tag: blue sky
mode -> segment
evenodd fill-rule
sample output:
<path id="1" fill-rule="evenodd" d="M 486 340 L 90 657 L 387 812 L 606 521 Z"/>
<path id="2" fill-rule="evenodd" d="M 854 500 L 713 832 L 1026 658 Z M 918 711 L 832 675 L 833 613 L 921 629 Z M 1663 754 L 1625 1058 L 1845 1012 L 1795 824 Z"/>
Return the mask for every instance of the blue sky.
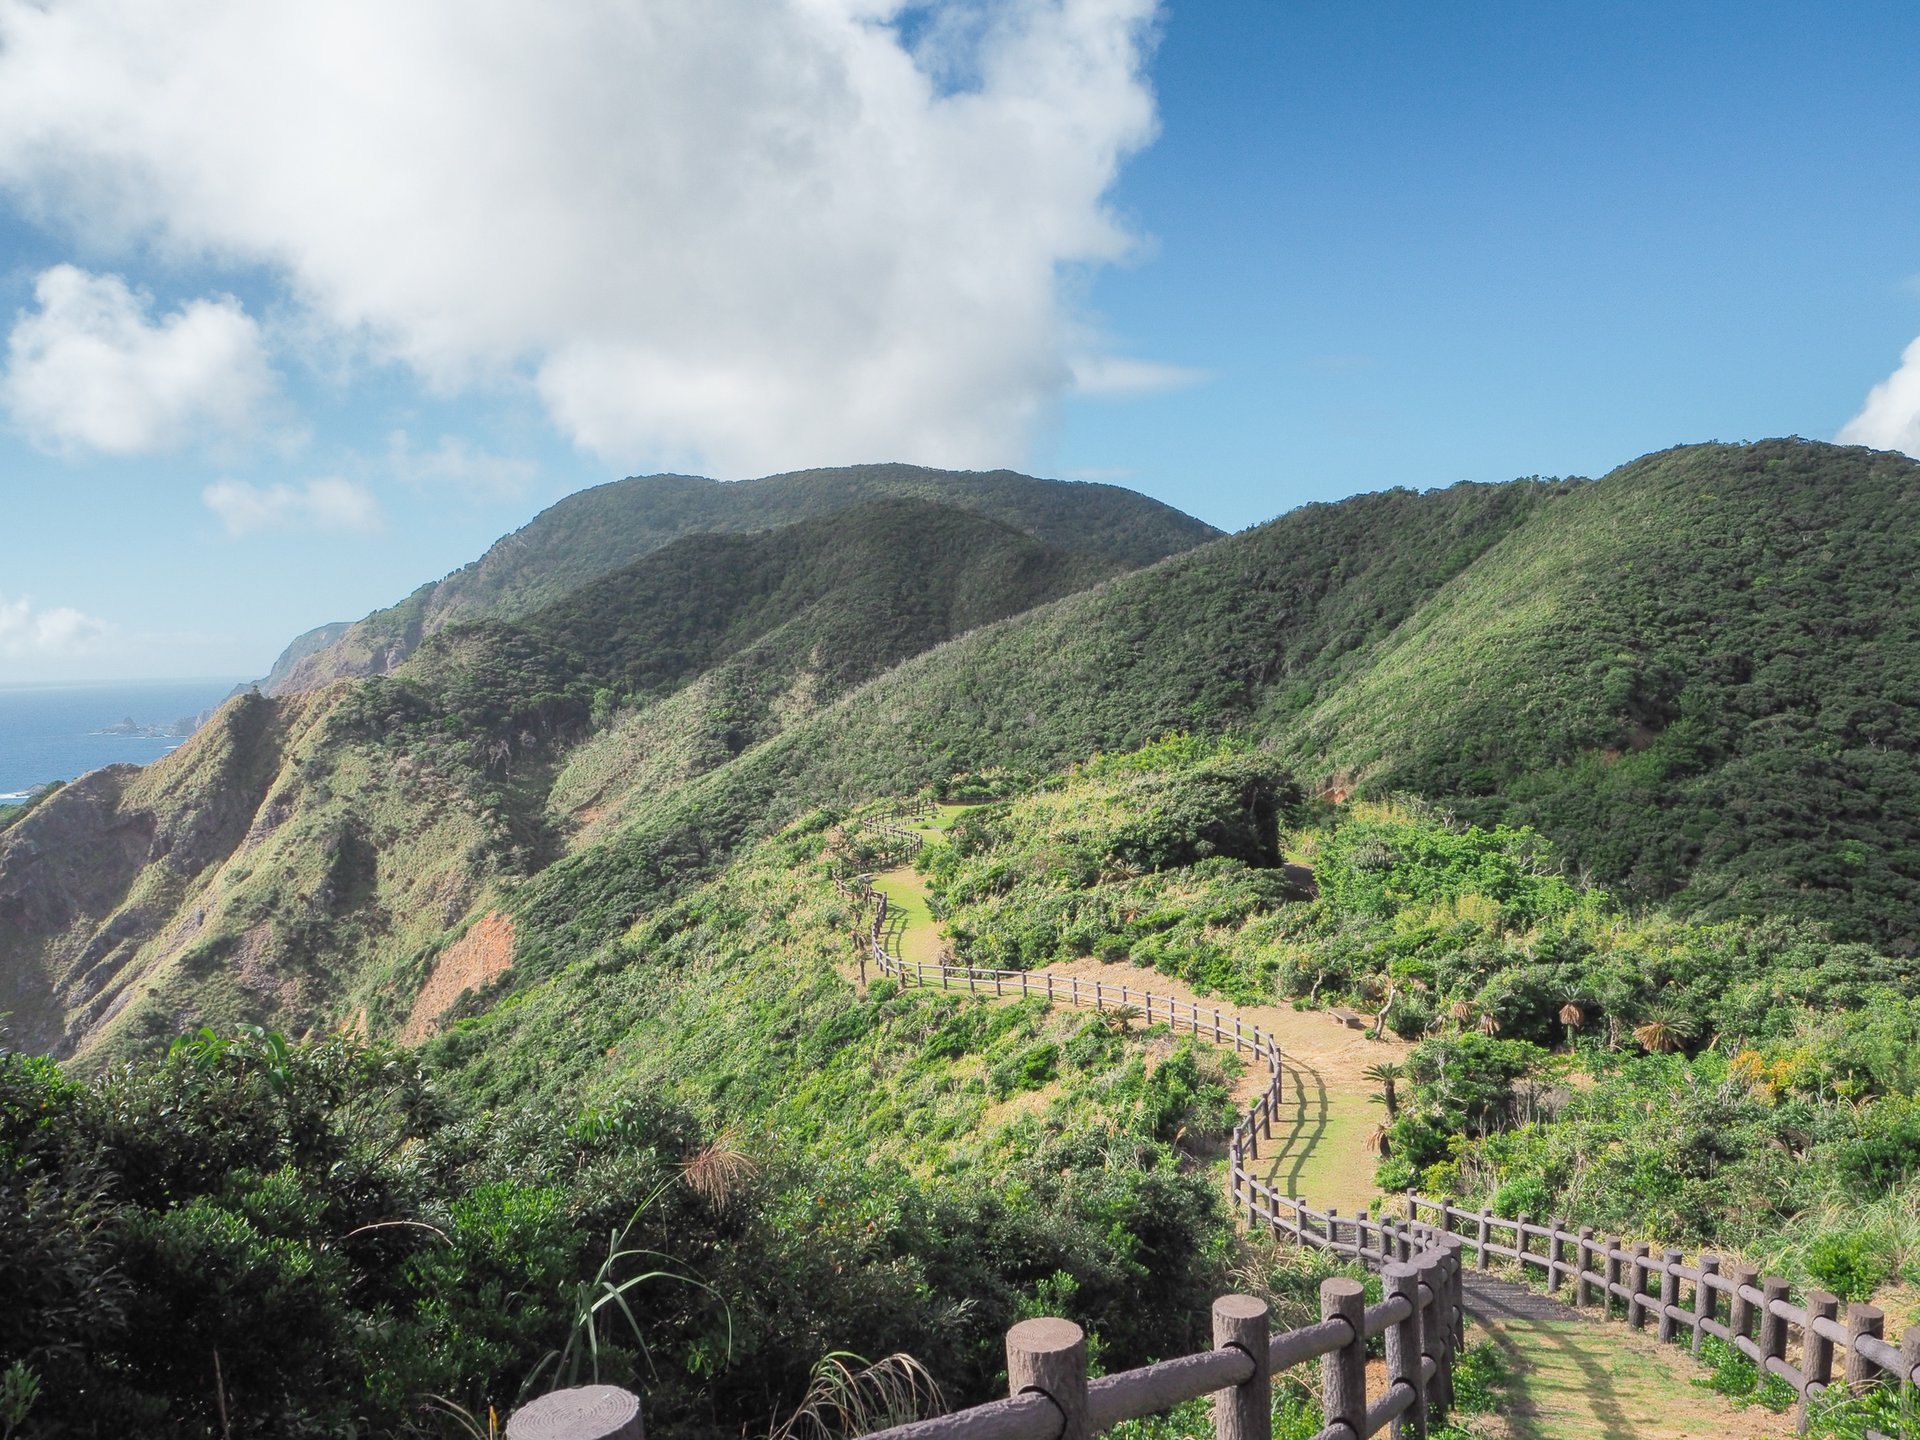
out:
<path id="1" fill-rule="evenodd" d="M 10 327 L 0 401 L 0 681 L 260 673 L 294 632 L 392 602 L 578 487 L 661 468 L 735 476 L 887 458 L 1117 480 L 1231 529 L 1360 489 L 1602 471 L 1671 443 L 1795 433 L 1920 448 L 1920 288 L 1920 104 L 1911 80 L 1920 10 L 1903 5 L 1381 5 L 1055 0 L 900 7 L 877 0 L 754 0 L 725 22 L 699 0 L 664 0 L 637 29 L 626 7 L 420 4 L 402 27 L 373 2 L 263 7 L 185 0 L 154 33 L 134 0 L 0 0 L 0 321 Z"/>

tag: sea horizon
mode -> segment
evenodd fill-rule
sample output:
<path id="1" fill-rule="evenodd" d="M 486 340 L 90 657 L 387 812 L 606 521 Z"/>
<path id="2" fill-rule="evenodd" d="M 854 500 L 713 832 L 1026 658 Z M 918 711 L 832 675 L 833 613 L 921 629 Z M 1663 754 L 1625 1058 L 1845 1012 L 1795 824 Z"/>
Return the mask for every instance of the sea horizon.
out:
<path id="1" fill-rule="evenodd" d="M 179 680 L 0 682 L 0 805 L 20 804 L 43 785 L 68 782 L 94 770 L 116 763 L 150 764 L 178 747 L 186 737 L 111 735 L 99 732 L 128 718 L 143 726 L 165 727 L 213 709 L 246 681 L 230 677 Z"/>

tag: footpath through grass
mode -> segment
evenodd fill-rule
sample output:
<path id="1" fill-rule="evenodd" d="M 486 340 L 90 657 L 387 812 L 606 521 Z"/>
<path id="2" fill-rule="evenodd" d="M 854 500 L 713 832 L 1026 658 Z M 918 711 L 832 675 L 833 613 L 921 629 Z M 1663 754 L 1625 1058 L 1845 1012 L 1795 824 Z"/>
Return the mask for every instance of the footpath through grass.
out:
<path id="1" fill-rule="evenodd" d="M 1595 1321 L 1550 1298 L 1491 1276 L 1470 1277 L 1468 1306 L 1477 1324 L 1502 1352 L 1512 1372 L 1502 1414 L 1484 1423 L 1514 1440 L 1752 1440 L 1791 1433 L 1790 1423 L 1759 1407 L 1741 1407 L 1691 1381 L 1697 1369 L 1686 1355 L 1663 1348 L 1621 1325 Z M 1273 1035 L 1283 1050 L 1283 1107 L 1259 1162 L 1270 1185 L 1317 1206 L 1334 1205 L 1349 1216 L 1377 1203 L 1369 1136 L 1377 1116 L 1365 1067 L 1404 1053 L 1404 1044 L 1370 1041 L 1323 1014 L 1284 1006 L 1233 1006 L 1164 974 L 1088 959 L 1047 967 L 1052 974 L 1128 984 L 1221 1011 Z M 935 963 L 943 950 L 939 926 L 928 907 L 926 880 L 909 864 L 872 877 L 890 905 L 886 944 L 900 958 Z M 941 806 L 934 817 L 913 827 L 933 843 L 969 806 Z M 1264 1068 L 1250 1066 L 1241 1088 L 1248 1099 L 1266 1082 Z"/>

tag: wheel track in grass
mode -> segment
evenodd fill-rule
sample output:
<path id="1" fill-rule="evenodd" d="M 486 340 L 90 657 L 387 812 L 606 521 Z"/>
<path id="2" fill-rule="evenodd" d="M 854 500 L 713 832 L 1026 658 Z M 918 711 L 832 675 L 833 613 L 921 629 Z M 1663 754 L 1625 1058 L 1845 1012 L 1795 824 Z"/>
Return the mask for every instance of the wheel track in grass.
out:
<path id="1" fill-rule="evenodd" d="M 1791 1422 L 1757 1407 L 1740 1407 L 1695 1383 L 1699 1373 L 1684 1353 L 1617 1322 L 1596 1320 L 1555 1299 L 1485 1272 L 1470 1271 L 1466 1278 L 1467 1305 L 1478 1336 L 1492 1342 L 1510 1370 L 1506 1412 L 1489 1420 L 1490 1433 L 1516 1440 L 1755 1440 L 1792 1434 Z M 1310 1197 L 1351 1217 L 1377 1199 L 1371 1176 L 1372 1083 L 1362 1073 L 1371 1064 L 1404 1057 L 1411 1045 L 1367 1039 L 1329 1016 L 1280 1006 L 1237 1006 L 1202 996 L 1181 981 L 1153 971 L 1153 995 L 1228 1017 L 1279 1042 L 1283 1096 L 1254 1173 L 1278 1194 Z M 864 877 L 886 899 L 889 917 L 880 942 L 895 959 L 933 968 L 942 962 L 939 928 L 930 911 L 925 880 L 910 863 Z M 1030 974 L 1079 981 L 1084 994 L 1099 980 L 1109 992 L 1121 984 L 1111 963 L 1087 959 Z M 929 822 L 906 826 L 922 841 L 936 839 L 967 806 L 942 806 Z M 1266 1066 L 1251 1063 L 1234 1094 L 1243 1107 L 1266 1086 Z"/>

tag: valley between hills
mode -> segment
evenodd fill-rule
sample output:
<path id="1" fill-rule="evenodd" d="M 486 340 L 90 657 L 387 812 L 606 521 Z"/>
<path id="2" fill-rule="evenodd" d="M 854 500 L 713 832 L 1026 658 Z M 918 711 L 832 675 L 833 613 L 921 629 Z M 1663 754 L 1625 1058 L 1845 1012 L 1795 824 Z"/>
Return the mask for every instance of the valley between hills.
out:
<path id="1" fill-rule="evenodd" d="M 1920 1302 L 1920 766 L 1919 463 L 1888 453 L 1785 439 L 1651 454 L 1601 478 L 1398 490 L 1303 508 L 1232 536 L 1119 488 L 877 465 L 735 483 L 649 477 L 584 491 L 392 610 L 311 633 L 165 761 L 95 772 L 0 820 L 0 1224 L 15 1241 L 1 1259 L 0 1366 L 38 1377 L 43 1433 L 441 1435 L 588 1370 L 643 1391 L 657 1434 L 764 1433 L 801 1412 L 827 1358 L 903 1356 L 955 1406 L 995 1393 L 1005 1327 L 1032 1314 L 1072 1315 L 1112 1370 L 1196 1348 L 1213 1294 L 1251 1287 L 1297 1324 L 1335 1261 L 1237 1232 L 1218 1175 L 1245 1073 L 1231 1053 L 1138 1023 L 850 978 L 855 919 L 830 874 L 879 869 L 912 911 L 908 943 L 984 968 L 1134 977 L 1264 1017 L 1330 1099 L 1275 1156 L 1276 1177 L 1343 1210 L 1401 1189 L 1721 1250 L 1906 1321 Z M 1728 1353 L 1700 1389 L 1652 1361 L 1696 1412 L 1772 1434 L 1767 1388 Z M 911 796 L 943 805 L 940 840 L 902 870 L 862 818 Z M 1483 1408 L 1519 1405 L 1527 1368 L 1480 1351 Z M 1822 1411 L 1830 1435 L 1896 1424 L 1873 1396 Z M 1312 1396 L 1289 1393 L 1289 1415 L 1313 1435 Z M 1378 1041 L 1326 1017 L 1364 1014 Z"/>

